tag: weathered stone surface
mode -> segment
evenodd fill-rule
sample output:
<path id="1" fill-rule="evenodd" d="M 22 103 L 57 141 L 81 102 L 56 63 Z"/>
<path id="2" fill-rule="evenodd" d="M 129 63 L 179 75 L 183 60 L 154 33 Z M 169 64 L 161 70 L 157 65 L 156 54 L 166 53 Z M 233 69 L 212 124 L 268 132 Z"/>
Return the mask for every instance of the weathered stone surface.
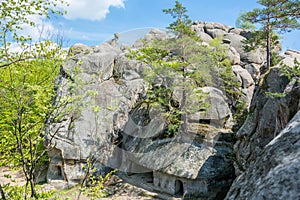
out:
<path id="1" fill-rule="evenodd" d="M 127 159 L 132 161 L 131 166 L 129 162 L 126 168 L 130 173 L 133 168 L 136 170 L 138 165 L 155 172 L 154 173 L 154 182 L 160 190 L 174 195 L 177 190 L 174 183 L 177 181 L 181 181 L 183 185 L 183 192 L 184 196 L 195 195 L 209 198 L 213 198 L 220 192 L 222 187 L 229 186 L 234 177 L 233 172 L 233 161 L 229 159 L 232 154 L 232 150 L 229 144 L 234 142 L 231 133 L 222 133 L 217 129 L 207 125 L 206 131 L 201 132 L 200 128 L 192 134 L 181 133 L 172 138 L 159 139 L 159 135 L 163 134 L 164 121 L 160 118 L 152 118 L 148 124 L 142 125 L 143 117 L 137 117 L 137 115 L 145 116 L 145 111 L 139 107 L 130 116 L 131 120 L 126 124 L 123 135 L 124 155 Z M 203 189 L 192 188 L 192 182 L 196 183 L 200 181 L 204 184 Z M 218 181 L 223 180 L 222 184 L 217 184 L 220 187 L 216 187 L 216 177 L 218 177 Z M 141 121 L 133 123 L 134 119 L 142 119 Z M 155 134 L 150 130 L 156 130 Z M 213 163 L 219 162 L 217 166 Z M 136 133 L 134 138 L 132 133 Z"/>
<path id="2" fill-rule="evenodd" d="M 221 90 L 211 87 L 205 87 L 200 89 L 202 90 L 202 91 L 208 94 L 205 100 L 210 106 L 209 107 L 206 111 L 200 111 L 193 114 L 189 114 L 187 119 L 191 122 L 198 122 L 201 120 L 210 120 L 210 123 L 213 124 L 218 127 L 223 127 L 226 121 L 229 117 L 231 112 L 226 101 L 226 97 Z"/>
<path id="3" fill-rule="evenodd" d="M 229 31 L 229 33 L 238 34 L 236 35 L 241 35 L 241 32 L 244 30 L 240 28 L 231 28 Z"/>
<path id="4" fill-rule="evenodd" d="M 120 49 L 118 48 L 120 47 L 117 47 L 113 46 L 108 43 L 103 43 L 97 46 L 93 47 L 93 52 L 96 53 L 107 53 L 109 52 L 115 55 L 121 53 Z"/>
<path id="5" fill-rule="evenodd" d="M 170 38 L 171 36 L 166 32 L 159 29 L 152 29 L 149 33 L 144 36 L 143 40 L 141 39 L 139 39 L 133 44 L 133 48 L 139 48 L 143 47 L 144 43 L 143 41 L 144 39 L 147 42 L 149 42 L 153 40 L 154 39 L 158 39 L 162 40 Z"/>
<path id="6" fill-rule="evenodd" d="M 103 165 L 118 169 L 125 172 L 153 172 L 153 181 L 159 190 L 174 194 L 178 191 L 187 198 L 193 196 L 206 199 L 221 199 L 234 178 L 233 156 L 235 157 L 233 150 L 233 135 L 223 128 L 231 122 L 234 103 L 229 101 L 220 89 L 212 87 L 205 87 L 201 89 L 209 94 L 206 100 L 210 105 L 207 112 L 200 111 L 196 113 L 188 115 L 187 131 L 172 137 L 166 136 L 166 117 L 160 108 L 149 106 L 143 101 L 147 99 L 145 94 L 148 88 L 143 78 L 144 65 L 136 61 L 127 59 L 126 54 L 129 50 L 105 43 L 94 47 L 89 47 L 79 44 L 71 48 L 74 54 L 73 58 L 64 64 L 63 69 L 73 77 L 76 64 L 82 59 L 81 70 L 78 75 L 85 83 L 79 87 L 70 89 L 72 84 L 70 79 L 60 76 L 59 80 L 63 88 L 59 92 L 62 97 L 69 95 L 72 90 L 82 95 L 80 106 L 86 105 L 78 112 L 72 111 L 69 116 L 52 127 L 60 129 L 52 142 L 53 149 L 49 152 L 50 162 L 48 174 L 48 179 L 55 180 L 63 180 L 70 185 L 80 182 L 84 176 L 83 166 L 87 157 L 93 155 L 97 160 L 100 171 Z M 298 81 L 291 82 L 279 72 L 279 67 L 275 67 L 260 84 L 256 91 L 247 120 L 237 134 L 239 140 L 234 147 L 236 152 L 237 161 L 236 175 L 243 173 L 240 169 L 248 170 L 252 164 L 258 162 L 264 148 L 285 126 L 299 108 L 300 103 L 299 98 L 300 94 Z M 203 40 L 207 47 L 212 38 L 207 32 L 218 38 L 224 34 L 223 44 L 228 50 L 228 56 L 233 66 L 233 71 L 242 85 L 241 90 L 244 94 L 243 98 L 250 105 L 255 85 L 253 79 L 258 79 L 260 75 L 259 70 L 265 59 L 264 54 L 259 51 L 249 53 L 244 51 L 242 40 L 248 39 L 247 31 L 233 28 L 216 23 L 195 22 L 192 27 Z M 170 36 L 161 30 L 155 29 L 145 36 L 146 41 L 150 41 L 155 38 L 164 39 Z M 283 98 L 270 98 L 265 92 L 281 92 L 286 91 L 287 95 Z M 288 51 L 284 57 L 287 63 L 291 63 L 294 57 L 298 57 L 298 52 Z M 161 77 L 157 77 L 157 86 L 169 87 Z M 141 48 L 143 43 L 139 40 L 130 48 Z M 174 92 L 174 99 L 180 101 L 181 97 Z M 246 185 L 246 179 L 240 178 L 236 182 L 242 180 L 242 185 Z M 256 178 L 250 171 L 246 176 Z M 96 91 L 92 96 L 87 94 Z M 238 191 L 232 188 L 233 194 Z"/>
<path id="7" fill-rule="evenodd" d="M 300 156 L 300 97 L 299 82 L 295 79 L 289 80 L 280 73 L 280 64 L 268 73 L 264 75 L 264 79 L 260 80 L 260 84 L 255 92 L 247 119 L 241 128 L 237 133 L 238 141 L 235 145 L 236 157 L 237 155 L 236 171 L 237 177 L 227 195 L 226 199 L 299 199 L 300 195 L 299 180 Z M 292 61 L 297 55 L 296 51 L 294 57 L 289 53 L 285 54 L 282 59 L 282 63 L 294 65 Z M 270 96 L 276 94 L 285 92 L 285 97 L 274 97 Z M 272 92 L 269 96 L 266 92 Z"/>
<path id="8" fill-rule="evenodd" d="M 246 88 L 242 88 L 241 90 L 243 94 L 241 97 L 245 102 L 247 107 L 247 109 L 249 109 L 253 96 L 255 88 L 255 85 L 252 85 Z"/>
<path id="9" fill-rule="evenodd" d="M 114 36 L 115 37 L 107 42 L 107 43 L 113 47 L 116 48 L 120 47 L 119 46 L 119 38 L 120 34 L 119 33 L 115 33 Z"/>
<path id="10" fill-rule="evenodd" d="M 225 44 L 224 47 L 225 45 L 228 49 L 228 56 L 230 60 L 232 65 L 239 65 L 241 61 L 240 56 L 240 54 L 236 51 L 234 47 L 230 46 L 231 40 L 229 44 Z"/>
<path id="11" fill-rule="evenodd" d="M 282 130 L 298 109 L 299 93 L 298 83 L 294 83 L 291 87 L 289 82 L 286 77 L 281 76 L 278 68 L 274 68 L 267 76 L 262 86 L 258 89 L 254 95 L 250 109 L 250 113 L 242 128 L 238 131 L 237 136 L 242 139 L 236 143 L 235 148 L 237 152 L 237 156 L 241 166 L 246 169 L 250 163 L 254 161 L 267 143 L 269 142 Z M 286 92 L 286 96 L 282 98 L 272 98 L 265 94 L 266 91 L 273 92 L 283 92 L 288 87 L 292 88 L 291 90 Z"/>
<path id="12" fill-rule="evenodd" d="M 249 73 L 253 79 L 254 81 L 258 80 L 258 79 L 260 76 L 260 65 L 253 63 L 249 64 L 246 64 L 244 67 Z"/>
<path id="13" fill-rule="evenodd" d="M 259 200 L 266 199 L 300 199 L 300 187 L 299 189 L 300 181 L 300 111 L 299 111 L 283 130 L 269 143 L 265 147 L 262 152 L 243 174 L 236 178 L 227 195 L 226 199 L 255 199 Z"/>
<path id="14" fill-rule="evenodd" d="M 135 74 L 136 77 L 138 73 L 139 74 L 139 78 L 141 78 L 143 74 L 144 65 L 137 61 L 133 60 L 129 60 L 126 56 L 127 51 L 126 51 L 122 53 L 115 59 L 115 63 L 114 70 L 115 74 L 114 75 L 115 79 L 126 79 L 126 76 L 127 78 L 129 74 Z M 137 76 L 136 78 L 138 78 Z"/>
<path id="15" fill-rule="evenodd" d="M 300 52 L 293 50 L 288 50 L 284 53 L 283 57 L 282 64 L 289 66 L 294 66 L 295 64 L 295 58 L 299 63 L 300 61 Z"/>
<path id="16" fill-rule="evenodd" d="M 206 32 L 208 34 L 213 38 L 221 38 L 219 39 L 223 38 L 223 37 L 227 32 L 223 30 L 219 29 L 207 29 Z"/>
<path id="17" fill-rule="evenodd" d="M 164 31 L 157 29 L 152 29 L 149 33 L 145 35 L 144 39 L 149 42 L 150 41 L 154 39 L 158 39 L 163 40 L 170 38 L 170 35 L 169 35 Z"/>
<path id="18" fill-rule="evenodd" d="M 238 65 L 234 65 L 233 67 L 232 65 L 232 69 L 233 71 L 237 76 L 241 83 L 243 88 L 248 88 L 254 84 L 254 82 L 251 76 L 246 69 L 245 69 Z"/>
<path id="19" fill-rule="evenodd" d="M 264 81 L 261 82 L 254 95 L 250 109 L 250 113 L 246 121 L 242 127 L 237 133 L 237 135 L 241 140 L 236 143 L 235 148 L 240 165 L 245 169 L 256 159 L 266 144 L 268 144 L 285 126 L 297 111 L 300 97 L 299 84 L 297 81 L 290 81 L 280 73 L 280 65 L 271 70 L 269 74 L 265 75 Z M 285 92 L 285 97 L 275 98 L 266 94 L 266 92 L 277 93 L 281 93 Z"/>
<path id="20" fill-rule="evenodd" d="M 210 35 L 204 32 L 197 32 L 197 34 L 201 39 L 202 41 L 208 43 L 209 44 L 213 39 Z"/>
<path id="21" fill-rule="evenodd" d="M 97 158 L 101 162 L 105 162 L 112 155 L 114 147 L 109 145 L 107 142 L 111 134 L 114 137 L 115 132 L 121 128 L 127 120 L 127 116 L 132 107 L 139 98 L 139 94 L 145 92 L 145 84 L 138 73 L 129 69 L 125 72 L 123 82 L 117 83 L 113 78 L 117 57 L 120 55 L 121 51 L 106 44 L 97 47 L 95 52 L 86 55 L 82 54 L 78 55 L 77 59 L 82 61 L 81 70 L 77 76 L 82 80 L 83 84 L 78 86 L 76 93 L 82 96 L 81 101 L 75 103 L 79 105 L 70 105 L 73 110 L 77 110 L 65 117 L 65 119 L 49 128 L 52 133 L 57 133 L 52 140 L 48 140 L 55 148 L 49 152 L 50 160 L 50 166 L 48 172 L 48 179 L 58 179 L 65 180 L 68 185 L 72 185 L 80 182 L 84 176 L 83 166 L 87 158 L 92 156 Z M 69 87 L 73 87 L 70 79 L 64 77 L 60 77 L 62 87 L 60 96 L 64 97 L 71 94 Z M 77 65 L 76 61 L 68 60 L 64 66 L 65 73 L 70 72 L 70 76 L 74 75 L 73 68 Z M 130 76 L 125 73 L 131 72 Z"/>
<path id="22" fill-rule="evenodd" d="M 79 43 L 77 43 L 70 47 L 69 52 L 69 54 L 74 54 L 72 55 L 81 54 L 87 54 L 92 52 L 92 48 L 86 45 Z"/>
<path id="23" fill-rule="evenodd" d="M 137 39 L 139 40 L 136 40 L 132 46 L 134 48 L 139 49 L 137 48 L 142 48 L 144 44 L 142 39 Z"/>
<path id="24" fill-rule="evenodd" d="M 85 71 L 83 72 L 86 73 L 90 75 L 94 75 L 97 76 L 100 81 L 106 80 L 110 78 L 112 75 L 113 71 L 113 67 L 115 55 L 109 52 L 103 53 L 99 53 L 90 54 L 81 58 L 82 62 L 81 68 Z"/>
<path id="25" fill-rule="evenodd" d="M 243 36 L 244 37 L 247 39 L 251 39 L 249 38 L 253 37 L 252 34 L 253 31 L 249 30 L 245 30 L 240 28 L 233 28 L 229 30 L 229 33 L 232 33 Z"/>
<path id="26" fill-rule="evenodd" d="M 203 25 L 205 30 L 212 29 L 219 29 L 224 31 L 227 32 L 230 30 L 230 27 L 220 23 L 214 22 L 201 22 L 205 25 Z"/>
<path id="27" fill-rule="evenodd" d="M 224 35 L 225 40 L 226 39 L 228 39 L 231 41 L 231 45 L 235 48 L 240 55 L 242 61 L 249 63 L 251 63 L 262 64 L 264 61 L 266 56 L 265 55 L 264 50 L 258 48 L 255 50 L 248 52 L 244 50 L 244 43 L 241 41 L 246 40 L 246 38 L 240 35 L 238 35 L 234 33 L 228 33 Z"/>
<path id="28" fill-rule="evenodd" d="M 243 49 L 243 45 L 242 41 L 245 40 L 246 40 L 246 38 L 240 35 L 239 35 L 232 33 L 228 33 L 223 37 L 226 39 L 230 40 L 231 42 L 231 46 L 233 46 L 240 54 L 244 52 Z"/>
<path id="29" fill-rule="evenodd" d="M 288 49 L 290 50 L 287 50 L 284 54 L 289 57 L 295 59 L 295 57 L 298 61 L 299 63 L 300 61 L 300 52 L 298 51 L 292 50 Z"/>

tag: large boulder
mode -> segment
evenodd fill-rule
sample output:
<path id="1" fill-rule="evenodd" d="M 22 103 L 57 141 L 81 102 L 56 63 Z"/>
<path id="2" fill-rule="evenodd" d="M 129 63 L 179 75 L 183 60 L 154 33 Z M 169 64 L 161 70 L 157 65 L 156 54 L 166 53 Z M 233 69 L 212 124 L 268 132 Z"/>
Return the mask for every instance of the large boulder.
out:
<path id="1" fill-rule="evenodd" d="M 170 38 L 171 36 L 164 31 L 163 31 L 159 29 L 152 29 L 149 33 L 145 35 L 144 39 L 149 42 L 150 41 L 154 39 L 164 40 Z"/>
<path id="2" fill-rule="evenodd" d="M 224 38 L 230 40 L 231 42 L 230 44 L 235 48 L 240 55 L 242 61 L 247 63 L 251 63 L 262 64 L 265 60 L 266 57 L 265 50 L 261 48 L 260 47 L 254 50 L 250 51 L 246 51 L 244 47 L 246 45 L 242 42 L 247 39 L 243 36 L 233 33 L 228 33 L 224 35 Z"/>
<path id="3" fill-rule="evenodd" d="M 226 199 L 230 200 L 243 199 L 255 199 L 259 200 L 268 199 L 300 199 L 300 155 L 300 110 L 282 131 L 272 140 L 266 145 L 261 153 L 246 171 L 235 180 L 228 193 Z"/>
<path id="4" fill-rule="evenodd" d="M 243 68 L 239 65 L 235 65 L 231 67 L 238 80 L 241 83 L 243 95 L 242 97 L 248 107 L 249 107 L 251 102 L 254 91 L 255 86 L 254 85 L 254 81 L 252 78 L 252 77 L 247 70 Z"/>
<path id="5" fill-rule="evenodd" d="M 204 87 L 200 89 L 205 93 L 207 93 L 207 97 L 205 97 L 205 102 L 208 103 L 209 107 L 204 111 L 199 111 L 188 115 L 188 118 L 190 122 L 200 122 L 201 120 L 205 121 L 210 124 L 217 127 L 223 128 L 226 122 L 229 118 L 231 114 L 231 112 L 228 105 L 226 96 L 224 95 L 222 91 L 216 88 L 212 87 Z"/>
<path id="6" fill-rule="evenodd" d="M 210 29 L 217 29 L 222 30 L 226 32 L 228 32 L 229 31 L 231 27 L 228 26 L 220 23 L 214 22 L 202 22 L 205 32 L 206 31 Z M 200 22 L 199 24 L 201 24 Z"/>
<path id="7" fill-rule="evenodd" d="M 260 75 L 260 69 L 261 65 L 253 63 L 249 63 L 251 64 L 246 64 L 244 67 L 249 73 L 253 79 L 255 81 L 259 79 Z"/>
<path id="8" fill-rule="evenodd" d="M 217 29 L 207 29 L 206 32 L 208 34 L 213 38 L 223 38 L 223 36 L 228 32 L 223 31 L 225 30 Z"/>
<path id="9" fill-rule="evenodd" d="M 173 37 L 166 32 L 159 29 L 153 28 L 155 29 L 151 29 L 150 32 L 145 35 L 143 39 L 139 39 L 134 42 L 133 47 L 134 48 L 139 48 L 143 47 L 145 41 L 148 42 L 150 42 L 155 39 L 162 40 L 163 40 Z"/>
<path id="10" fill-rule="evenodd" d="M 233 67 L 232 65 L 232 69 L 233 71 L 236 75 L 242 86 L 242 88 L 247 88 L 253 85 L 254 83 L 254 82 L 251 76 L 247 70 L 238 65 L 234 65 Z"/>
<path id="11" fill-rule="evenodd" d="M 229 44 L 224 44 L 224 47 L 225 45 L 228 49 L 228 56 L 230 60 L 232 65 L 239 65 L 241 62 L 240 54 L 236 51 L 236 49 Z"/>
<path id="12" fill-rule="evenodd" d="M 77 184 L 83 179 L 85 174 L 83 167 L 86 163 L 86 159 L 91 157 L 96 158 L 98 162 L 105 165 L 107 161 L 113 154 L 115 147 L 108 142 L 115 137 L 117 137 L 117 132 L 127 121 L 128 114 L 142 94 L 145 93 L 145 83 L 136 71 L 136 78 L 131 75 L 124 75 L 121 81 L 117 81 L 113 78 L 118 78 L 114 69 L 119 67 L 116 65 L 126 65 L 126 63 L 122 63 L 122 58 L 116 63 L 117 57 L 122 56 L 120 50 L 105 43 L 89 50 L 93 51 L 88 54 L 79 51 L 74 58 L 67 61 L 61 69 L 61 73 L 57 79 L 60 85 L 55 104 L 59 105 L 59 100 L 68 98 L 73 99 L 66 106 L 66 110 L 70 112 L 63 116 L 62 120 L 57 121 L 48 128 L 48 133 L 46 142 L 51 143 L 52 148 L 49 153 L 50 163 L 48 173 L 48 180 L 64 180 L 69 185 Z M 83 49 L 87 49 L 81 45 L 76 45 Z M 79 64 L 80 70 L 75 70 Z M 128 69 L 126 72 L 132 70 Z"/>
<path id="13" fill-rule="evenodd" d="M 287 50 L 284 54 L 286 54 L 284 55 L 293 59 L 297 59 L 299 63 L 300 61 L 300 52 L 298 51 L 292 50 L 291 49 Z"/>
<path id="14" fill-rule="evenodd" d="M 184 195 L 188 197 L 191 194 L 208 198 L 215 198 L 219 193 L 223 193 L 222 189 L 229 187 L 234 177 L 233 161 L 229 158 L 233 155 L 232 145 L 234 141 L 231 133 L 225 132 L 221 132 L 221 130 L 209 125 L 197 124 L 197 128 L 188 133 L 180 132 L 172 138 L 164 137 L 166 124 L 165 115 L 158 109 L 145 104 L 135 108 L 130 115 L 130 119 L 125 126 L 122 134 L 123 138 L 122 148 L 123 150 L 123 157 L 122 162 L 118 168 L 127 172 L 141 173 L 146 171 L 155 173 L 170 179 L 164 182 L 168 182 L 175 178 L 184 182 L 185 190 Z M 201 181 L 206 187 L 205 191 L 196 188 L 193 190 L 187 186 L 185 184 L 189 183 L 196 183 Z M 158 184 L 157 187 L 164 187 Z"/>
<path id="15" fill-rule="evenodd" d="M 198 32 L 197 34 L 201 39 L 202 41 L 207 43 L 208 44 L 214 39 L 208 34 L 204 32 Z"/>
<path id="16" fill-rule="evenodd" d="M 69 54 L 75 55 L 78 54 L 88 54 L 92 52 L 92 48 L 84 44 L 78 43 L 70 47 L 69 52 Z"/>

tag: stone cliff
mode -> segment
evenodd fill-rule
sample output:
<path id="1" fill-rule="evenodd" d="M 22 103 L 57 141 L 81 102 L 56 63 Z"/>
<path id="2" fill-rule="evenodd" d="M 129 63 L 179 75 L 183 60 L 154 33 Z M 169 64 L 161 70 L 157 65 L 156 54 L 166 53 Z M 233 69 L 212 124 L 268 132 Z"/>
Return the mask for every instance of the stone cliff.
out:
<path id="1" fill-rule="evenodd" d="M 81 182 L 85 175 L 84 167 L 88 158 L 93 158 L 99 175 L 103 174 L 108 168 L 115 168 L 126 173 L 152 173 L 153 185 L 157 190 L 174 195 L 180 195 L 188 198 L 193 196 L 198 198 L 219 199 L 225 198 L 227 192 L 231 185 L 230 191 L 227 195 L 228 199 L 246 199 L 251 196 L 240 196 L 240 191 L 245 190 L 248 185 L 258 194 L 259 190 L 255 190 L 255 186 L 247 179 L 248 175 L 257 182 L 258 168 L 263 167 L 260 159 L 281 159 L 282 154 L 274 154 L 272 158 L 267 158 L 279 145 L 285 143 L 281 151 L 288 147 L 288 137 L 297 142 L 289 133 L 297 131 L 296 118 L 288 126 L 296 128 L 284 129 L 299 109 L 299 85 L 297 81 L 291 82 L 280 73 L 279 66 L 273 69 L 261 79 L 260 69 L 264 64 L 265 56 L 261 48 L 251 52 L 246 52 L 243 48 L 243 41 L 249 37 L 249 32 L 244 30 L 230 27 L 217 23 L 195 22 L 192 28 L 202 39 L 202 45 L 207 45 L 215 38 L 219 38 L 228 51 L 228 57 L 232 65 L 232 71 L 242 86 L 237 89 L 243 93 L 241 98 L 245 101 L 249 114 L 246 121 L 240 130 L 234 135 L 231 130 L 237 100 L 228 100 L 224 89 L 208 86 L 201 89 L 209 93 L 207 101 L 211 105 L 206 113 L 199 112 L 188 116 L 188 132 L 169 138 L 161 137 L 166 126 L 165 118 L 157 109 L 142 103 L 148 88 L 143 78 L 144 64 L 127 58 L 128 48 L 135 49 L 140 48 L 142 44 L 141 40 L 137 40 L 132 46 L 118 44 L 118 33 L 112 41 L 92 47 L 81 44 L 76 44 L 70 48 L 70 57 L 61 69 L 78 82 L 75 83 L 62 74 L 57 78 L 60 85 L 57 99 L 73 96 L 77 96 L 80 100 L 70 104 L 69 113 L 64 119 L 51 124 L 46 142 L 51 142 L 53 147 L 49 153 L 50 161 L 48 173 L 48 181 L 61 181 L 66 185 L 73 185 Z M 149 42 L 154 38 L 166 39 L 172 36 L 164 32 L 154 28 L 143 38 Z M 297 156 L 299 152 L 296 147 L 287 152 L 283 155 L 291 155 L 290 159 L 294 164 L 286 172 L 299 171 Z M 288 51 L 281 59 L 286 63 L 291 64 L 292 59 L 299 56 L 298 52 Z M 273 99 L 266 95 L 265 91 L 274 92 L 286 91 L 286 97 Z M 266 170 L 271 170 L 280 164 L 279 172 L 284 172 L 287 160 L 280 163 L 275 163 Z M 266 185 L 263 189 L 270 190 L 268 184 L 276 183 L 276 179 L 264 179 Z M 264 172 L 261 176 L 266 176 L 268 172 Z M 275 141 L 269 142 L 276 137 Z M 55 136 L 51 137 L 54 132 Z"/>
<path id="2" fill-rule="evenodd" d="M 299 177 L 300 165 L 299 155 L 300 151 L 299 140 L 300 132 L 299 125 L 300 117 L 299 113 L 300 105 L 300 90 L 299 77 L 290 80 L 280 71 L 281 65 L 279 64 L 270 70 L 261 81 L 261 84 L 257 87 L 250 107 L 250 111 L 246 121 L 237 133 L 238 140 L 234 147 L 237 157 L 236 172 L 238 176 L 231 187 L 226 199 L 300 199 Z M 300 60 L 300 52 L 288 50 L 282 57 L 282 63 L 292 66 L 295 58 Z M 267 94 L 267 92 L 276 93 L 285 93 L 285 97 L 273 97 Z"/>

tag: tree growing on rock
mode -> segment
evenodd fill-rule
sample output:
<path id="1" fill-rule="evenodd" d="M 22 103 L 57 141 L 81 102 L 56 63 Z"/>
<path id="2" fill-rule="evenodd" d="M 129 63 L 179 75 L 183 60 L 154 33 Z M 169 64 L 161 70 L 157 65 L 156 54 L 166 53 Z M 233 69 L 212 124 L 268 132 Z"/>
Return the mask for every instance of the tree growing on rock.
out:
<path id="1" fill-rule="evenodd" d="M 278 30 L 281 32 L 289 32 L 294 29 L 300 29 L 299 17 L 300 19 L 300 4 L 299 0 L 259 0 L 258 2 L 263 8 L 256 8 L 251 11 L 247 12 L 242 15 L 243 20 L 251 22 L 255 24 L 260 24 L 262 28 L 262 34 L 254 35 L 260 39 L 258 40 L 263 40 L 266 42 L 267 64 L 267 69 L 269 69 L 271 65 L 271 58 L 272 42 L 279 38 L 274 36 L 272 33 L 276 30 Z"/>
<path id="2" fill-rule="evenodd" d="M 167 27 L 175 37 L 165 40 L 155 40 L 136 51 L 132 51 L 131 56 L 149 66 L 145 69 L 145 80 L 149 83 L 149 87 L 146 102 L 155 103 L 163 107 L 167 117 L 167 136 L 170 137 L 174 135 L 178 132 L 188 132 L 188 114 L 194 113 L 200 110 L 205 110 L 209 105 L 204 100 L 206 95 L 200 88 L 204 86 L 219 86 L 223 84 L 221 74 L 224 70 L 224 67 L 231 63 L 228 59 L 226 50 L 217 39 L 212 42 L 210 46 L 202 45 L 201 40 L 191 28 L 192 22 L 187 14 L 187 10 L 179 1 L 175 1 L 175 7 L 162 10 L 167 14 L 169 14 L 176 20 Z"/>

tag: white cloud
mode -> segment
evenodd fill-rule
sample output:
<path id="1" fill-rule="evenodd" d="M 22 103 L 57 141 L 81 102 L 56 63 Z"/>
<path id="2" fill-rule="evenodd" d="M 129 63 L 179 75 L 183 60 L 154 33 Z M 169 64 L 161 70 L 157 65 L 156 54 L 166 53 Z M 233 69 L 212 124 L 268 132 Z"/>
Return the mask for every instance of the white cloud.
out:
<path id="1" fill-rule="evenodd" d="M 35 22 L 35 26 L 34 27 L 27 24 L 22 25 L 23 30 L 20 30 L 19 33 L 20 34 L 24 36 L 29 36 L 31 37 L 33 41 L 37 41 L 46 39 L 50 39 L 58 34 L 58 29 L 55 28 L 50 22 L 46 22 L 44 17 L 43 17 L 36 15 L 27 16 L 27 18 L 31 21 Z"/>
<path id="2" fill-rule="evenodd" d="M 18 29 L 14 27 L 17 32 L 17 33 L 20 37 L 21 35 L 25 37 L 31 37 L 33 41 L 37 41 L 45 39 L 50 39 L 50 37 L 52 37 L 57 34 L 58 29 L 55 28 L 53 24 L 48 21 L 46 21 L 46 17 L 36 14 L 29 15 L 29 10 L 25 11 L 24 5 L 25 6 L 29 6 L 30 4 L 33 0 L 28 0 L 30 1 L 22 1 L 22 8 L 20 8 L 23 13 L 21 15 L 25 18 L 30 22 L 34 22 L 36 24 L 33 26 L 28 23 L 25 23 L 21 24 L 21 22 L 26 20 L 21 20 L 16 22 L 23 29 Z M 0 19 L 0 24 L 2 23 L 4 24 L 0 27 L 3 27 L 11 21 L 15 20 L 16 16 L 14 11 L 8 11 L 5 15 L 4 18 Z M 6 1 L 9 6 L 13 8 L 15 7 L 13 6 L 18 6 L 18 1 L 16 0 L 9 0 L 11 1 L 4 0 L 0 0 L 0 2 Z M 34 11 L 35 7 L 29 7 L 29 8 L 32 12 L 33 13 L 37 13 L 39 12 L 35 10 Z"/>
<path id="3" fill-rule="evenodd" d="M 65 16 L 65 18 L 70 19 L 82 19 L 95 20 L 99 20 L 104 19 L 109 12 L 110 7 L 124 8 L 125 7 L 124 2 L 126 0 L 66 0 L 69 4 L 68 8 L 64 6 L 64 9 L 66 9 L 68 13 Z"/>

